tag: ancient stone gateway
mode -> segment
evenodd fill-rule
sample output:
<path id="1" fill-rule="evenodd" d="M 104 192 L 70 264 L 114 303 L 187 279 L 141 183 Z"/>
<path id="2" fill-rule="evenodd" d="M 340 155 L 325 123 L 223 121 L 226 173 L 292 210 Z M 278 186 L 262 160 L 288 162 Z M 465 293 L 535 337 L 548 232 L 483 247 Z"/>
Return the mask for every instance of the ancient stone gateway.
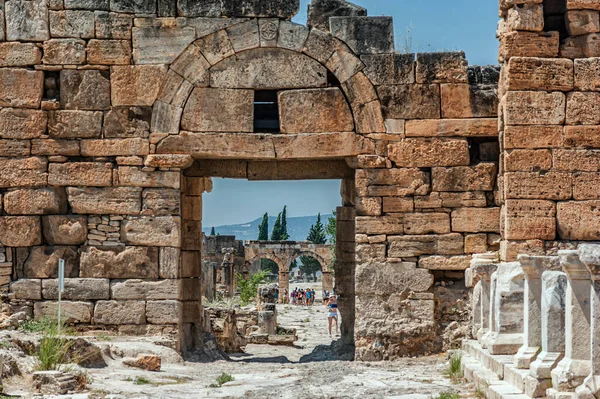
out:
<path id="1" fill-rule="evenodd" d="M 289 292 L 289 279 L 290 267 L 293 261 L 299 257 L 304 255 L 313 257 L 321 265 L 322 271 L 322 280 L 323 290 L 331 291 L 334 287 L 333 265 L 335 249 L 333 246 L 324 244 L 313 244 L 309 242 L 298 242 L 290 241 L 280 242 L 258 241 L 247 241 L 244 246 L 246 260 L 252 264 L 261 259 L 269 259 L 274 261 L 278 265 L 279 271 L 279 285 L 280 293 L 287 289 Z"/>

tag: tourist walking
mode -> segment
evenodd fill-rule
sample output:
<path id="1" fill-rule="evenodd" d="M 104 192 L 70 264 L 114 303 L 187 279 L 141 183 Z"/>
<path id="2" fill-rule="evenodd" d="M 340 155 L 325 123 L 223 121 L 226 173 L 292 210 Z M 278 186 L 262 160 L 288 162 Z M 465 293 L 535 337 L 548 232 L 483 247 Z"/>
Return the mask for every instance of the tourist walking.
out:
<path id="1" fill-rule="evenodd" d="M 337 301 L 334 295 L 331 295 L 328 299 L 328 328 L 330 337 L 332 337 L 332 324 L 335 320 L 335 329 L 336 337 L 339 336 L 338 329 L 338 306 Z"/>

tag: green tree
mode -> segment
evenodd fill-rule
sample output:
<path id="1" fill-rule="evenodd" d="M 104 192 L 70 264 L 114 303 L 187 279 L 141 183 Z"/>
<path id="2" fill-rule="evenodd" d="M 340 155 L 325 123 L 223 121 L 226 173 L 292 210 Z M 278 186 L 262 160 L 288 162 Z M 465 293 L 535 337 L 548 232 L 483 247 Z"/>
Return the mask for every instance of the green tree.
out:
<path id="1" fill-rule="evenodd" d="M 290 237 L 287 230 L 287 206 L 284 206 L 282 213 L 281 224 L 281 228 L 280 239 L 281 241 L 285 241 L 289 239 Z"/>
<path id="2" fill-rule="evenodd" d="M 337 231 L 337 227 L 336 210 L 333 211 L 333 216 L 328 218 L 327 224 L 325 228 L 326 232 L 327 235 L 330 243 L 335 245 L 336 243 Z"/>
<path id="3" fill-rule="evenodd" d="M 213 228 L 212 226 L 210 236 L 214 236 L 216 235 L 215 230 L 214 226 Z"/>
<path id="4" fill-rule="evenodd" d="M 245 280 L 242 275 L 238 273 L 235 275 L 238 290 L 240 293 L 240 300 L 244 306 L 248 304 L 251 300 L 257 296 L 257 290 L 259 285 L 265 282 L 266 275 L 266 271 L 263 271 L 250 276 L 248 280 Z"/>
<path id="5" fill-rule="evenodd" d="M 268 213 L 265 213 L 263 217 L 262 221 L 258 228 L 259 233 L 258 234 L 258 240 L 261 241 L 267 241 L 268 239 Z"/>
<path id="6" fill-rule="evenodd" d="M 319 212 L 316 223 L 311 226 L 307 238 L 307 240 L 315 244 L 325 244 L 327 240 L 326 232 L 323 225 L 321 221 L 321 216 Z M 316 277 L 316 273 L 322 269 L 322 265 L 318 261 L 312 257 L 308 256 L 302 256 L 300 257 L 302 265 L 300 266 L 300 270 L 307 275 L 313 275 L 313 277 Z"/>
<path id="7" fill-rule="evenodd" d="M 281 240 L 282 232 L 281 220 L 282 214 L 280 213 L 277 218 L 273 227 L 270 240 L 273 241 L 279 241 Z"/>

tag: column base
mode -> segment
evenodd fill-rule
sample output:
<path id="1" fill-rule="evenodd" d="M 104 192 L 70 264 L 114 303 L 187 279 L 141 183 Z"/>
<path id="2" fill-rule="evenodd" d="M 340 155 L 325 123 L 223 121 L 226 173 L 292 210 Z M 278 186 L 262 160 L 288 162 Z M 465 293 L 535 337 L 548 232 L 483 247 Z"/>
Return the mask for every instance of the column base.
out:
<path id="1" fill-rule="evenodd" d="M 561 353 L 545 352 L 542 351 L 537 357 L 535 361 L 531 363 L 530 368 L 530 375 L 535 378 L 540 379 L 551 379 L 551 374 L 552 370 L 556 368 L 559 363 L 563 358 L 564 355 Z"/>
<path id="2" fill-rule="evenodd" d="M 519 369 L 529 369 L 531 364 L 537 357 L 540 352 L 540 347 L 529 347 L 524 345 L 519 349 L 517 353 L 514 357 L 514 366 Z"/>
<path id="3" fill-rule="evenodd" d="M 488 339 L 491 333 L 487 328 L 481 328 L 477 333 L 476 337 L 479 343 L 481 344 L 482 348 L 486 348 Z"/>
<path id="4" fill-rule="evenodd" d="M 564 358 L 551 373 L 553 386 L 558 392 L 574 392 L 577 387 L 582 385 L 585 379 L 590 375 L 591 369 L 591 360 L 577 360 L 568 358 Z"/>
<path id="5" fill-rule="evenodd" d="M 600 399 L 600 375 L 589 375 L 585 380 L 582 386 L 578 387 L 576 391 L 578 399 Z"/>
<path id="6" fill-rule="evenodd" d="M 517 353 L 519 349 L 522 345 L 523 339 L 523 333 L 517 333 L 513 334 L 509 333 L 500 333 L 492 337 L 488 342 L 488 349 L 491 355 L 513 355 Z"/>
<path id="7" fill-rule="evenodd" d="M 546 396 L 546 390 L 552 387 L 552 382 L 550 378 L 544 379 L 538 379 L 529 375 L 524 380 L 524 393 L 528 396 L 532 398 L 541 398 Z"/>
<path id="8" fill-rule="evenodd" d="M 577 399 L 577 395 L 575 393 L 565 392 L 560 392 L 553 388 L 546 390 L 546 395 L 547 399 Z"/>

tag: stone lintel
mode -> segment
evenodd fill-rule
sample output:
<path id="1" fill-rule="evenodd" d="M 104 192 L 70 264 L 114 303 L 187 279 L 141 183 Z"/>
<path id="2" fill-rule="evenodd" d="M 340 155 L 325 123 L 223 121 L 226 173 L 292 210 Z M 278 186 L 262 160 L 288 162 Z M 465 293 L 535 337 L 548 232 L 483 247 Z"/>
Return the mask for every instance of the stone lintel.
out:
<path id="1" fill-rule="evenodd" d="M 528 279 L 541 279 L 542 273 L 546 271 L 560 271 L 561 269 L 559 256 L 535 256 L 524 254 L 520 254 L 517 259 L 521 263 L 521 267 L 526 275 Z"/>
<path id="2" fill-rule="evenodd" d="M 560 264 L 570 280 L 586 280 L 590 279 L 590 273 L 586 267 L 582 262 L 579 256 L 579 251 L 575 250 L 562 250 L 558 252 L 560 259 Z"/>

